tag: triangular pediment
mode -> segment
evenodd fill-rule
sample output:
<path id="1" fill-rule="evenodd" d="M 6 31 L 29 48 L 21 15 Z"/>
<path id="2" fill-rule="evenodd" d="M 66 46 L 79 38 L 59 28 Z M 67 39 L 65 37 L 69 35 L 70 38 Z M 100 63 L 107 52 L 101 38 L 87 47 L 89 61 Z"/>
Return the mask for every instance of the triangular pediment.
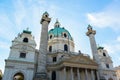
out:
<path id="1" fill-rule="evenodd" d="M 83 64 L 96 65 L 97 67 L 98 64 L 94 61 L 88 57 L 83 55 L 79 55 L 71 57 L 68 59 L 64 60 L 64 62 L 75 63 L 79 64 Z"/>

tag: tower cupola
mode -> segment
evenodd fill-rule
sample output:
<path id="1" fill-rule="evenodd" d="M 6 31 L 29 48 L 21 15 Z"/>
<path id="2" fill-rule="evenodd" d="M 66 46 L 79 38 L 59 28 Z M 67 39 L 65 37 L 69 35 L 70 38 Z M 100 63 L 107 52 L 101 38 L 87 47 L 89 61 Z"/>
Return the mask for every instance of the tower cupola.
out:
<path id="1" fill-rule="evenodd" d="M 57 18 L 56 21 L 54 25 L 54 27 L 60 27 L 60 24 Z"/>

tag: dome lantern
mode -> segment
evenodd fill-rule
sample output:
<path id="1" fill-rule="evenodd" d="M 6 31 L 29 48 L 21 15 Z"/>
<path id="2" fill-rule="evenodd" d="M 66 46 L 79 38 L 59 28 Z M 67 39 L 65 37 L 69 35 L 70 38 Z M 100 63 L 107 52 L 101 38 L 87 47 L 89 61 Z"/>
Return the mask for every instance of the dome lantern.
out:
<path id="1" fill-rule="evenodd" d="M 57 18 L 56 21 L 54 25 L 54 27 L 60 27 L 60 24 Z"/>

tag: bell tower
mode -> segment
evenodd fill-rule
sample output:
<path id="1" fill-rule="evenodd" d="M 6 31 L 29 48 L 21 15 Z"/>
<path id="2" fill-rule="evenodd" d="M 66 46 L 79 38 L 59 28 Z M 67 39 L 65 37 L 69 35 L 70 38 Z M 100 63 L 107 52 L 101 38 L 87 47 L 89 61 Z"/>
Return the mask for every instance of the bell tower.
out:
<path id="1" fill-rule="evenodd" d="M 110 57 L 108 52 L 106 52 L 108 51 L 103 48 L 105 47 L 100 47 L 100 46 L 97 48 L 99 57 L 100 65 L 99 67 L 100 69 L 99 73 L 100 71 L 100 79 L 105 80 L 103 79 L 112 80 L 117 80 L 115 74 L 116 76 L 116 74 L 113 67 L 113 63 L 111 57 Z"/>
<path id="2" fill-rule="evenodd" d="M 34 39 L 34 35 L 33 37 L 32 32 L 27 29 L 28 30 L 23 30 L 23 32 L 18 34 L 12 42 L 12 44 L 10 48 L 10 51 L 9 56 L 5 61 L 5 69 L 4 74 L 2 80 L 22 80 L 20 79 L 25 80 L 33 80 L 34 75 L 35 71 L 34 68 L 35 70 L 36 54 L 35 52 L 36 44 Z M 19 76 L 21 77 L 18 77 Z"/>
<path id="3" fill-rule="evenodd" d="M 35 76 L 35 80 L 47 80 L 46 67 L 46 58 L 47 52 L 48 38 L 48 26 L 51 20 L 51 18 L 49 18 L 49 15 L 46 11 L 44 14 L 43 12 L 42 18 L 40 22 L 42 25 L 41 33 L 40 44 L 39 50 L 38 61 L 37 72 Z"/>

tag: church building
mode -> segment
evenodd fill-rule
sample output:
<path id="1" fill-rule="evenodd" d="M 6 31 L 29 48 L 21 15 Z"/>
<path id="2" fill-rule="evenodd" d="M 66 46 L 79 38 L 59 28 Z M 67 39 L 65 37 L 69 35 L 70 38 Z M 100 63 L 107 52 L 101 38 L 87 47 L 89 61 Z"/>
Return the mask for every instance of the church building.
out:
<path id="1" fill-rule="evenodd" d="M 88 37 L 90 41 L 91 48 L 93 59 L 88 55 L 80 52 L 80 50 L 78 53 L 74 51 L 75 49 L 74 39 L 73 38 L 69 31 L 63 27 L 61 27 L 60 23 L 57 19 L 56 21 L 53 29 L 48 30 L 49 23 L 51 22 L 51 18 L 49 18 L 49 14 L 46 12 L 44 13 L 43 14 L 40 22 L 41 26 L 41 30 L 40 43 L 39 49 L 36 49 L 36 43 L 33 36 L 31 31 L 27 30 L 23 30 L 23 32 L 16 37 L 15 38 L 12 42 L 12 44 L 10 48 L 10 51 L 8 59 L 5 60 L 5 69 L 3 77 L 3 80 L 117 80 L 113 66 L 113 62 L 112 62 L 111 58 L 108 53 L 104 48 L 105 47 L 97 47 L 96 44 L 95 37 L 96 31 L 92 29 L 92 28 L 89 24 L 88 26 L 86 34 Z"/>

